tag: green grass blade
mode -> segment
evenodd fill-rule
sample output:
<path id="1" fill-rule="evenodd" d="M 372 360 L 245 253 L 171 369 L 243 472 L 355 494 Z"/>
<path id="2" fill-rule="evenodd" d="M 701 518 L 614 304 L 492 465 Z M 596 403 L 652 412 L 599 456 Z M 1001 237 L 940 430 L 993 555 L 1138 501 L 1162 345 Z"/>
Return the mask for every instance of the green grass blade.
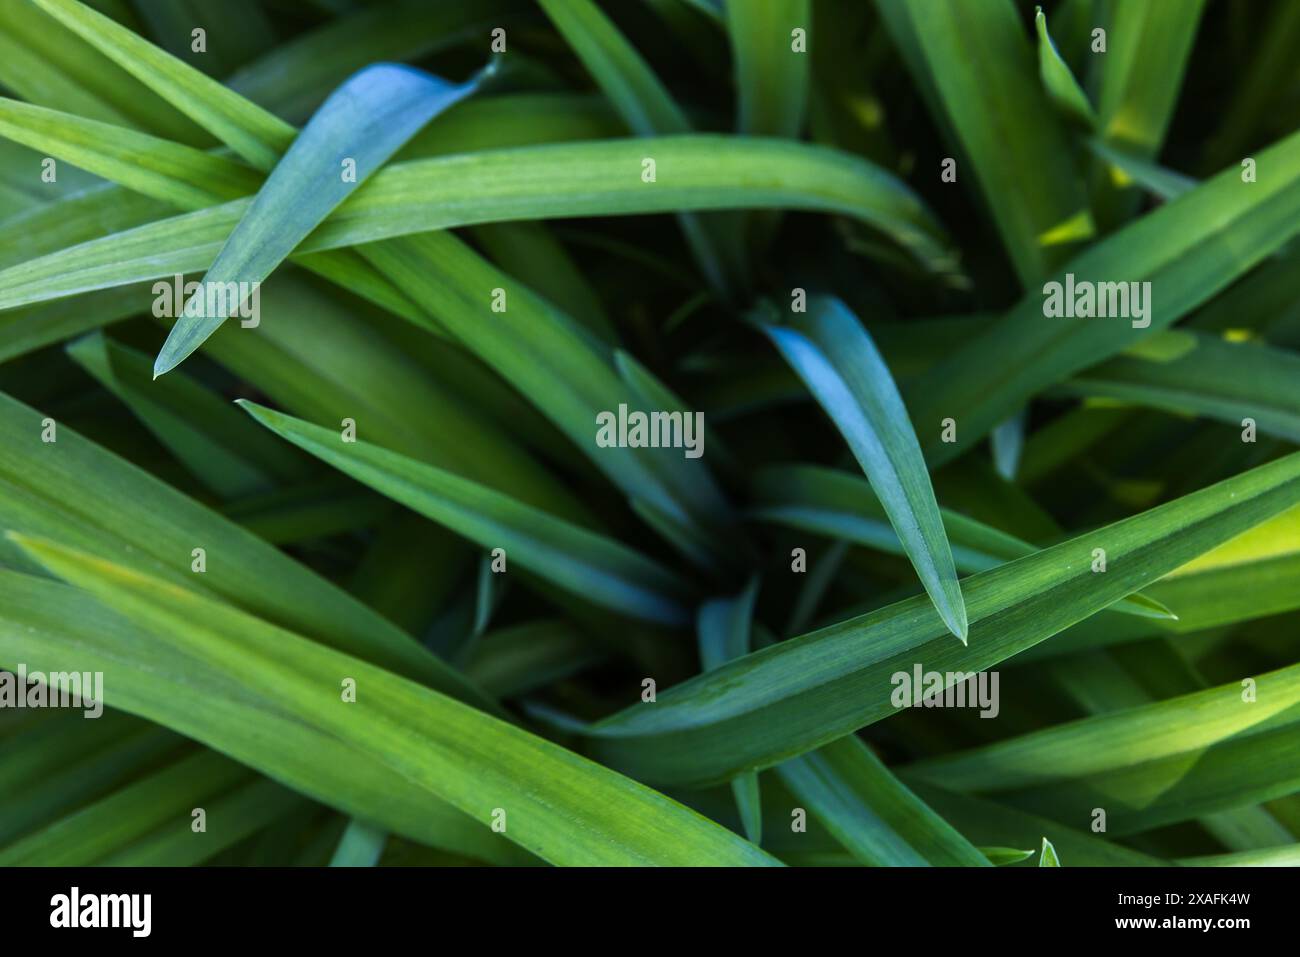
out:
<path id="1" fill-rule="evenodd" d="M 207 141 L 201 129 L 169 107 L 166 100 L 114 62 L 32 0 L 19 0 L 0 5 L 0 48 L 7 54 L 0 58 L 0 82 L 31 103 L 56 109 L 67 109 L 108 123 L 118 123 L 194 144 Z"/>
<path id="2" fill-rule="evenodd" d="M 228 200 L 253 193 L 262 178 L 253 170 L 229 159 L 139 132 L 0 97 L 0 136 L 25 144 L 112 179 L 133 190 L 187 209 L 201 208 L 216 200 Z"/>
<path id="3" fill-rule="evenodd" d="M 707 135 L 639 140 L 541 146 L 415 161 L 385 169 L 297 248 L 302 254 L 456 226 L 515 219 L 646 214 L 691 209 L 795 208 L 849 215 L 882 230 L 932 269 L 946 271 L 952 263 L 931 215 L 905 185 L 877 167 L 837 151 L 800 144 Z M 213 264 L 227 236 L 249 208 L 247 198 L 147 225 L 0 271 L 0 309 L 109 286 L 207 269 Z M 655 185 L 640 182 L 641 159 L 654 156 L 665 173 Z"/>
<path id="4" fill-rule="evenodd" d="M 61 159 L 70 160 L 105 177 L 188 210 L 256 192 L 262 178 L 237 162 L 108 124 L 99 124 L 70 114 L 24 108 L 18 103 L 0 127 L 0 134 L 29 143 Z M 408 155 L 424 155 L 555 140 L 588 138 L 603 132 L 598 123 L 584 125 L 590 113 L 582 100 L 551 97 L 498 97 L 490 110 L 467 115 L 453 108 L 436 141 L 411 143 Z M 37 213 L 12 222 L 13 229 L 0 240 L 0 263 L 9 264 L 160 217 L 142 199 L 110 188 L 68 201 L 43 216 Z M 412 321 L 419 322 L 419 308 L 352 252 L 333 250 L 299 257 L 308 268 Z M 501 123 L 498 107 L 531 110 L 536 99 L 546 111 L 542 121 Z M 524 224 L 513 224 L 500 230 L 519 229 Z"/>
<path id="5" fill-rule="evenodd" d="M 262 291 L 264 308 L 276 321 L 263 323 L 254 335 L 237 326 L 222 328 L 205 345 L 205 351 L 295 415 L 323 426 L 339 427 L 343 418 L 354 418 L 364 439 L 405 455 L 444 467 L 581 525 L 595 525 L 589 510 L 509 435 L 536 449 L 551 450 L 562 440 L 520 400 L 508 392 L 463 350 L 384 336 L 376 322 L 357 323 L 355 306 L 288 272 L 275 276 Z M 413 404 L 426 413 L 415 417 L 405 411 Z"/>
<path id="6" fill-rule="evenodd" d="M 281 482 L 302 481 L 309 473 L 305 460 L 286 451 L 283 444 L 270 439 L 263 431 L 255 428 L 222 398 L 188 376 L 177 376 L 158 387 L 152 384 L 151 363 L 146 356 L 95 333 L 68 345 L 67 352 L 78 364 L 131 409 L 154 434 L 199 478 L 221 497 L 229 499 L 264 491 Z"/>
<path id="7" fill-rule="evenodd" d="M 1268 121 L 1270 112 L 1276 110 L 1293 68 L 1293 51 L 1300 42 L 1300 11 L 1292 4 L 1278 4 L 1264 16 L 1251 22 L 1252 32 L 1258 36 L 1260 47 L 1243 65 L 1244 74 L 1210 144 L 1209 161 L 1216 167 L 1233 161 L 1258 144 L 1255 137 L 1260 125 Z"/>
<path id="8" fill-rule="evenodd" d="M 0 313 L 0 363 L 147 311 L 151 306 L 153 297 L 149 285 L 128 285 L 72 298 L 56 300 Z"/>
<path id="9" fill-rule="evenodd" d="M 171 211 L 166 204 L 110 184 L 102 184 L 80 193 L 29 209 L 6 220 L 0 234 L 0 265 L 6 267 L 105 235 L 138 226 L 168 215 Z"/>
<path id="10" fill-rule="evenodd" d="M 259 779 L 209 801 L 204 809 L 210 822 L 208 830 L 196 835 L 191 826 L 193 819 L 171 820 L 155 832 L 104 858 L 99 864 L 106 867 L 174 867 L 191 866 L 210 861 L 215 855 L 266 828 L 283 827 L 311 808 L 299 796 L 271 781 Z"/>
<path id="11" fill-rule="evenodd" d="M 0 396 L 0 444 L 11 452 L 0 463 L 0 524 L 7 530 L 57 536 L 83 549 L 119 560 L 181 586 L 203 590 L 267 618 L 309 632 L 314 637 L 487 707 L 487 699 L 397 628 L 319 576 L 238 527 L 127 462 L 84 439 L 65 426 L 58 426 L 54 444 L 41 443 L 42 415 L 6 396 Z M 192 570 L 193 548 L 206 549 L 206 570 L 201 576 Z M 96 475 L 96 483 L 85 485 L 86 475 Z M 6 563 L 17 559 L 4 549 Z"/>
<path id="12" fill-rule="evenodd" d="M 574 50 L 634 133 L 641 136 L 677 134 L 690 131 L 690 123 L 648 65 L 607 16 L 590 0 L 538 0 L 541 8 Z"/>
<path id="13" fill-rule="evenodd" d="M 1057 855 L 1055 848 L 1045 836 L 1042 840 L 1042 845 L 1039 854 L 1038 867 L 1061 867 L 1060 861 Z"/>
<path id="14" fill-rule="evenodd" d="M 1021 411 L 999 424 L 990 435 L 990 445 L 995 471 L 1010 483 L 1015 480 L 1025 439 L 1026 409 Z"/>
<path id="15" fill-rule="evenodd" d="M 1054 642 L 1026 651 L 1025 661 L 1154 637 L 1196 632 L 1282 614 L 1300 607 L 1300 510 L 1291 508 L 1174 571 L 1143 591 L 1157 600 L 1178 608 L 1178 621 L 1084 621 L 1066 631 Z"/>
<path id="16" fill-rule="evenodd" d="M 5 772 L 0 779 L 0 845 L 8 844 L 106 795 L 178 753 L 185 743 L 179 736 L 121 713 L 108 711 L 88 724 L 80 712 L 72 712 L 67 721 L 50 721 L 27 731 L 7 743 Z M 9 668 L 28 663 L 30 670 L 55 671 L 68 669 L 70 656 L 56 654 L 53 659 L 13 654 L 6 647 L 4 661 Z M 43 668 L 46 663 L 55 664 L 55 668 Z"/>
<path id="17" fill-rule="evenodd" d="M 268 311 L 278 317 L 250 343 L 226 336 L 218 350 L 234 370 L 255 379 L 295 411 L 305 406 L 317 420 L 333 422 L 365 412 L 382 443 L 461 468 L 480 478 L 501 483 L 528 500 L 573 517 L 583 511 L 517 453 L 492 437 L 489 428 L 458 400 L 449 403 L 432 384 L 414 379 L 403 358 L 384 354 L 383 347 L 350 327 L 350 316 L 336 304 L 295 282 L 291 298 L 278 281 L 265 291 Z M 239 190 L 257 175 L 229 160 L 114 127 L 92 124 L 65 114 L 50 114 L 54 129 L 67 128 L 69 141 L 80 147 L 75 157 L 105 175 L 184 206 L 201 205 Z M 427 321 L 418 307 L 355 252 L 337 250 L 304 257 L 308 267 L 415 322 Z M 510 403 L 499 384 L 463 353 L 438 356 L 437 379 L 460 388 L 473 388 L 475 403 L 517 429 L 537 425 L 518 401 Z M 73 333 L 86 329 L 80 311 L 58 303 L 29 315 L 12 315 L 15 349 L 28 349 L 63 336 L 62 313 L 70 312 Z M 317 381 L 288 393 L 281 387 L 295 372 L 281 351 L 276 362 L 268 362 L 268 337 L 285 352 L 305 353 L 307 364 L 332 376 L 336 383 Z M 437 428 L 391 413 L 414 395 L 436 416 Z M 116 196 L 102 195 L 105 205 L 96 202 L 77 212 L 93 222 L 116 213 Z M 22 128 L 57 153 L 68 147 L 43 124 L 28 124 Z M 115 296 L 110 297 L 105 323 L 125 315 Z M 405 395 L 389 407 L 380 402 L 378 392 Z M 378 386 L 340 388 L 337 382 L 365 381 L 383 383 Z M 317 412 L 331 394 L 330 415 L 322 419 Z M 21 338 L 34 326 L 35 343 Z M 44 223 L 31 220 L 22 226 L 40 228 Z M 223 173 L 214 179 L 208 176 L 215 167 Z M 554 444 L 549 437 L 533 446 Z M 134 207 L 127 207 L 123 215 L 134 216 Z"/>
<path id="18" fill-rule="evenodd" d="M 33 102 L 75 110 L 82 115 L 109 122 L 131 123 L 129 119 L 114 106 L 105 102 L 92 91 L 88 90 L 60 71 L 53 69 L 34 52 L 6 32 L 0 32 L 0 79 L 6 88 Z"/>
<path id="19" fill-rule="evenodd" d="M 437 123 L 416 136 L 398 155 L 398 161 L 547 143 L 562 143 L 586 140 L 615 138 L 625 133 L 625 128 L 603 100 L 593 94 L 547 91 L 486 95 L 461 101 L 440 117 Z"/>
<path id="20" fill-rule="evenodd" d="M 984 856 L 895 777 L 858 737 L 848 735 L 807 755 L 800 756 L 777 766 L 777 771 L 794 794 L 801 799 L 860 863 L 869 866 L 989 866 Z"/>
<path id="21" fill-rule="evenodd" d="M 927 597 L 919 596 L 752 654 L 660 694 L 654 710 L 631 708 L 590 728 L 593 753 L 647 781 L 705 783 L 729 777 L 740 770 L 764 767 L 815 748 L 893 713 L 891 675 L 921 660 L 929 671 L 976 673 L 1021 652 L 1300 501 L 1300 454 L 1295 454 L 1157 508 L 967 579 L 963 591 L 975 641 L 968 646 L 953 644 Z M 1105 575 L 1091 573 L 1092 549 L 1102 546 L 1110 558 Z"/>
<path id="22" fill-rule="evenodd" d="M 1098 714 L 1147 704 L 1156 698 L 1187 693 L 1206 688 L 1208 684 L 1180 656 L 1171 642 L 1149 642 L 1117 654 L 1106 651 L 1090 655 L 1074 657 L 1048 666 L 1050 675 L 1089 713 Z M 1229 850 L 1245 850 L 1288 841 L 1292 835 L 1261 806 L 1242 806 L 1203 818 L 1199 823 Z"/>
<path id="23" fill-rule="evenodd" d="M 6 660 L 25 661 L 34 669 L 55 670 L 73 659 L 82 667 L 105 672 L 105 694 L 112 704 L 205 743 L 297 791 L 327 803 L 345 813 L 377 821 L 408 838 L 491 863 L 519 863 L 536 859 L 519 853 L 508 841 L 422 790 L 364 750 L 313 731 L 269 697 L 251 697 L 237 669 L 200 665 L 165 636 L 158 638 L 108 610 L 85 591 L 40 578 L 0 570 L 0 652 Z M 174 750 L 176 736 L 160 731 Z M 70 786 L 60 793 L 77 793 Z"/>
<path id="24" fill-rule="evenodd" d="M 279 153 L 287 149 L 294 136 L 293 128 L 245 100 L 235 93 L 106 17 L 76 0 L 32 0 L 42 9 L 135 77 L 148 88 L 188 115 L 258 169 L 268 170 L 274 165 Z"/>
<path id="25" fill-rule="evenodd" d="M 1021 862 L 1028 859 L 1034 855 L 1034 850 L 1024 850 L 1002 847 L 980 847 L 979 851 L 995 866 L 1004 866 Z"/>
<path id="26" fill-rule="evenodd" d="M 1248 699 L 1239 682 L 1150 704 L 1141 688 L 1116 699 L 1123 709 L 1004 741 L 988 748 L 946 756 L 918 765 L 919 774 L 953 789 L 1002 790 L 1006 799 L 1065 819 L 1089 800 L 1108 811 L 1108 830 L 1130 832 L 1210 813 L 1204 825 L 1231 849 L 1250 849 L 1257 834 L 1265 845 L 1288 837 L 1286 830 L 1250 802 L 1277 797 L 1294 787 L 1295 773 L 1285 765 L 1270 767 L 1270 758 L 1295 741 L 1298 670 L 1294 667 L 1257 677 L 1264 696 Z M 1105 739 L 1104 758 L 1083 757 L 1073 749 L 1085 738 L 1094 742 Z M 972 758 L 981 765 L 982 785 L 969 783 Z M 1171 670 L 1169 660 L 1156 660 L 1152 666 L 1163 681 Z M 1087 676 L 1076 667 L 1069 669 L 1072 680 Z M 1068 755 L 1062 768 L 1051 755 Z M 1052 767 L 1030 767 L 1035 760 L 1048 762 Z M 1079 792 L 1077 801 L 1067 795 L 1071 785 Z M 1182 691 L 1187 687 L 1176 682 L 1169 687 Z M 1005 775 L 994 769 L 1012 767 Z"/>
<path id="27" fill-rule="evenodd" d="M 1137 5 L 1109 0 L 1102 5 L 1100 25 L 1107 30 L 1108 46 L 1105 54 L 1093 58 L 1099 131 L 1104 141 L 1146 159 L 1154 158 L 1164 140 L 1183 82 L 1184 73 L 1205 5 L 1204 0 L 1177 2 L 1163 0 Z"/>
<path id="28" fill-rule="evenodd" d="M 1300 844 L 1289 844 L 1284 846 L 1259 849 L 1227 854 L 1183 858 L 1179 862 L 1182 866 L 1201 867 L 1241 867 L 1245 866 L 1286 867 L 1300 867 Z"/>
<path id="29" fill-rule="evenodd" d="M 1063 114 L 1086 130 L 1093 130 L 1098 122 L 1096 112 L 1068 66 L 1062 58 L 1048 30 L 1046 17 L 1040 8 L 1036 11 L 1035 22 L 1038 39 L 1038 53 L 1039 71 L 1044 87 Z"/>
<path id="30" fill-rule="evenodd" d="M 905 392 L 931 462 L 948 461 L 982 437 L 1035 392 L 1122 351 L 1178 320 L 1281 247 L 1300 227 L 1300 133 L 1258 153 L 1257 161 L 1270 172 L 1256 183 L 1244 183 L 1235 166 L 1126 227 L 1074 258 L 1054 281 L 1073 273 L 1077 282 L 1150 282 L 1149 326 L 1135 328 L 1126 318 L 1087 319 L 1044 316 L 1044 290 L 1032 289 L 1019 304 L 983 332 L 909 384 Z M 959 422 L 955 443 L 938 442 L 940 420 L 951 416 Z"/>
<path id="31" fill-rule="evenodd" d="M 517 222 L 479 225 L 473 229 L 473 237 L 498 266 L 581 322 L 605 341 L 612 344 L 618 342 L 618 334 L 597 294 L 563 246 L 542 223 Z"/>
<path id="32" fill-rule="evenodd" d="M 682 600 L 690 592 L 674 574 L 619 543 L 567 523 L 485 487 L 361 441 L 345 447 L 338 434 L 242 400 L 240 404 L 261 424 L 313 455 L 401 503 L 489 549 L 504 548 L 509 559 L 581 597 L 612 610 L 666 624 L 679 624 L 688 619 Z"/>
<path id="33" fill-rule="evenodd" d="M 1012 0 L 990 0 L 975 5 L 958 0 L 941 0 L 921 6 L 901 0 L 879 0 L 876 8 L 926 98 L 933 118 L 960 150 L 957 181 L 975 189 L 996 226 L 1023 288 L 1031 288 L 1064 261 L 1069 246 L 1043 239 L 1087 216 L 1086 195 L 1065 133 L 1038 80 L 1033 50 Z M 1025 178 L 1025 169 L 1053 170 L 1051 178 Z"/>
<path id="34" fill-rule="evenodd" d="M 417 70 L 380 63 L 358 72 L 333 93 L 282 157 L 225 242 L 202 281 L 204 289 L 229 284 L 256 285 L 266 278 L 318 224 L 365 182 L 430 119 L 477 89 L 478 79 L 457 86 Z M 214 314 L 202 291 L 187 302 L 155 363 L 155 376 L 171 370 L 192 352 L 242 305 L 245 292 Z"/>
<path id="35" fill-rule="evenodd" d="M 516 285 L 449 233 L 441 232 L 365 247 L 364 254 L 381 272 L 417 293 L 426 310 L 471 351 L 528 399 L 633 502 L 641 505 L 676 528 L 691 528 L 708 546 L 709 554 L 743 555 L 746 547 L 735 517 L 700 458 L 685 458 L 685 449 L 602 445 L 596 443 L 601 411 L 613 416 L 631 397 L 611 350 L 571 319 L 524 287 Z M 500 288 L 506 295 L 506 310 L 493 313 L 489 291 Z"/>
<path id="36" fill-rule="evenodd" d="M 1256 702 L 1243 701 L 1242 686 L 1237 682 L 1161 701 L 1097 715 L 975 749 L 925 761 L 908 769 L 908 774 L 954 790 L 979 792 L 1015 790 L 1068 779 L 1080 779 L 1155 760 L 1202 752 L 1223 741 L 1262 734 L 1294 724 L 1300 714 L 1300 666 L 1293 666 L 1256 677 Z"/>
<path id="37" fill-rule="evenodd" d="M 1089 138 L 1088 145 L 1093 153 L 1111 166 L 1113 178 L 1123 177 L 1131 180 L 1161 200 L 1172 200 L 1196 187 L 1197 180 L 1165 168 L 1155 163 L 1123 151 L 1096 138 Z"/>
<path id="38" fill-rule="evenodd" d="M 804 318 L 794 327 L 767 325 L 764 330 L 838 427 L 869 480 L 922 583 L 949 629 L 964 643 L 968 640 L 966 613 L 945 529 L 916 436 L 888 369 L 867 332 L 841 302 L 814 297 Z"/>
<path id="39" fill-rule="evenodd" d="M 0 866 L 55 866 L 99 862 L 124 850 L 132 843 L 167 825 L 169 817 L 175 826 L 190 828 L 190 811 L 252 777 L 241 765 L 214 753 L 205 751 L 184 759 L 0 850 Z M 216 829 L 211 844 L 222 833 Z"/>
<path id="40" fill-rule="evenodd" d="M 1188 330 L 1170 330 L 1145 342 L 1142 347 L 1075 375 L 1061 390 L 1075 396 L 1105 397 L 1184 414 L 1200 414 L 1242 429 L 1245 418 L 1253 420 L 1259 433 L 1280 437 L 1300 444 L 1300 354 L 1253 342 L 1234 342 Z"/>
<path id="41" fill-rule="evenodd" d="M 330 861 L 330 867 L 366 867 L 375 866 L 382 855 L 388 836 L 386 831 L 355 819 L 350 822 Z"/>
<path id="42" fill-rule="evenodd" d="M 294 135 L 294 129 L 203 74 L 76 0 L 32 0 L 35 4 L 132 75 L 156 94 L 182 111 L 258 169 L 271 169 L 280 151 L 287 150 Z"/>
<path id="43" fill-rule="evenodd" d="M 222 515 L 269 543 L 282 546 L 300 544 L 349 532 L 363 532 L 380 523 L 394 511 L 393 504 L 341 477 L 331 477 L 321 480 L 315 480 L 282 487 L 273 492 L 250 495 L 229 503 L 220 510 Z"/>
<path id="44" fill-rule="evenodd" d="M 1105 1 L 1097 9 L 1097 17 L 1109 40 L 1105 54 L 1092 56 L 1092 75 L 1088 78 L 1097 104 L 1097 133 L 1104 143 L 1139 160 L 1154 160 L 1160 152 L 1183 85 L 1184 75 L 1205 6 L 1204 0 L 1171 3 L 1166 0 L 1137 5 Z M 1123 167 L 1102 165 L 1093 182 L 1094 203 L 1099 222 L 1105 228 L 1125 220 L 1137 207 L 1137 196 L 1127 189 Z"/>
<path id="45" fill-rule="evenodd" d="M 801 130 L 807 106 L 810 58 L 813 54 L 812 19 L 809 0 L 731 0 L 726 3 L 727 28 L 731 41 L 739 103 L 738 130 L 749 135 L 797 138 Z M 804 51 L 795 51 L 795 29 L 804 32 Z"/>
<path id="46" fill-rule="evenodd" d="M 60 575 L 69 577 L 144 629 L 170 638 L 187 654 L 215 667 L 243 669 L 249 693 L 277 698 L 320 735 L 332 735 L 364 749 L 421 788 L 487 824 L 497 806 L 506 812 L 504 833 L 511 840 L 557 864 L 765 864 L 773 860 L 753 846 L 654 791 L 518 729 L 421 686 L 267 624 L 241 612 L 123 568 L 47 542 L 25 539 L 23 546 Z M 356 703 L 342 708 L 334 691 L 322 697 L 320 688 L 337 688 L 340 676 L 354 677 L 358 691 Z"/>
<path id="47" fill-rule="evenodd" d="M 542 687 L 600 661 L 604 657 L 599 646 L 570 623 L 561 619 L 542 619 L 538 621 L 490 632 L 472 645 L 465 666 L 466 673 L 479 685 L 501 698 L 509 698 Z"/>
<path id="48" fill-rule="evenodd" d="M 79 168 L 66 166 L 58 170 L 59 176 L 55 182 L 46 182 L 39 176 L 32 176 L 33 171 L 39 171 L 45 154 L 36 149 L 29 149 L 16 143 L 4 142 L 0 144 L 0 222 L 34 207 L 41 207 L 104 185 L 98 178 Z"/>

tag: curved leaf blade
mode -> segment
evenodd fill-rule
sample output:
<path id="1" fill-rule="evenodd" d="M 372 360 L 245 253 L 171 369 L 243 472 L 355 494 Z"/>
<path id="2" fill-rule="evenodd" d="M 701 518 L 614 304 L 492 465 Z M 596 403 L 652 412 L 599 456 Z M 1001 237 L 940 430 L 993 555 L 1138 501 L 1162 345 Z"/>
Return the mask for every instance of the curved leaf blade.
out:
<path id="1" fill-rule="evenodd" d="M 960 424 L 955 443 L 925 442 L 930 463 L 944 463 L 970 447 L 1034 394 L 1120 352 L 1174 323 L 1280 248 L 1300 230 L 1300 132 L 1259 152 L 1254 159 L 1269 173 L 1254 183 L 1244 183 L 1236 165 L 1117 231 L 1074 258 L 1055 280 L 1072 273 L 1079 282 L 1149 282 L 1152 296 L 1144 327 L 1125 319 L 1048 318 L 1044 314 L 1045 289 L 1031 289 L 1020 302 L 991 325 L 906 386 L 910 410 L 925 429 L 950 415 Z"/>
<path id="2" fill-rule="evenodd" d="M 201 289 L 186 304 L 155 362 L 154 375 L 161 375 L 178 365 L 242 305 L 246 291 L 214 313 L 205 290 L 235 282 L 243 289 L 260 283 L 330 214 L 433 117 L 477 89 L 479 78 L 457 86 L 410 67 L 381 63 L 363 69 L 340 86 L 322 106 L 284 154 L 227 239 L 203 279 Z"/>
<path id="3" fill-rule="evenodd" d="M 808 302 L 809 310 L 798 330 L 766 324 L 763 328 L 836 425 L 859 462 L 922 583 L 950 631 L 965 645 L 968 631 L 966 612 L 946 533 L 920 447 L 905 408 L 888 369 L 867 332 L 841 302 L 817 297 Z"/>
<path id="4" fill-rule="evenodd" d="M 1096 112 L 1068 66 L 1062 58 L 1048 30 L 1046 17 L 1040 6 L 1036 11 L 1035 22 L 1038 39 L 1039 70 L 1045 89 L 1064 114 L 1068 116 L 1085 129 L 1092 130 L 1098 123 Z"/>
<path id="5" fill-rule="evenodd" d="M 980 640 L 966 646 L 953 644 L 927 596 L 919 596 L 756 652 L 659 694 L 655 709 L 627 708 L 588 729 L 592 753 L 646 781 L 700 785 L 731 777 L 740 770 L 765 767 L 813 749 L 895 712 L 891 675 L 920 661 L 937 672 L 978 672 L 1031 647 L 1300 501 L 1300 452 L 1156 508 L 967 579 L 964 590 L 971 626 Z M 1111 560 L 1105 576 L 1091 573 L 1092 548 L 1104 547 Z"/>
<path id="6" fill-rule="evenodd" d="M 249 532 L 126 461 L 59 425 L 55 444 L 40 442 L 42 414 L 0 393 L 0 472 L 0 528 L 39 536 L 56 537 L 86 551 L 148 571 L 150 575 L 198 589 L 288 627 L 308 631 L 322 641 L 489 709 L 493 707 L 489 698 L 385 618 L 334 585 Z M 205 548 L 208 568 L 202 576 L 192 573 L 192 549 Z M 20 555 L 0 543 L 4 563 L 25 567 Z"/>
<path id="7" fill-rule="evenodd" d="M 948 272 L 953 262 L 939 226 L 919 198 L 897 178 L 868 162 L 831 149 L 790 142 L 707 134 L 640 140 L 614 140 L 505 149 L 411 161 L 386 168 L 299 245 L 294 256 L 464 225 L 511 220 L 652 214 L 688 210 L 788 208 L 848 215 L 885 233 L 929 268 Z M 247 210 L 251 200 L 243 199 L 123 231 L 21 263 L 0 272 L 0 309 L 146 279 L 205 270 L 213 264 L 225 240 Z M 641 159 L 656 157 L 660 176 L 655 185 L 640 182 Z"/>
<path id="8" fill-rule="evenodd" d="M 290 442 L 374 489 L 489 549 L 504 547 L 507 557 L 570 592 L 609 609 L 664 624 L 681 624 L 689 619 L 684 602 L 690 592 L 686 585 L 663 567 L 615 541 L 573 525 L 480 484 L 361 441 L 344 445 L 336 433 L 243 400 L 237 402 L 264 426 Z"/>
<path id="9" fill-rule="evenodd" d="M 809 754 L 803 755 L 777 766 L 778 773 L 795 794 L 801 798 L 860 863 L 869 866 L 989 866 L 989 861 L 971 843 L 898 780 L 858 737 L 848 735 Z"/>
<path id="10" fill-rule="evenodd" d="M 252 694 L 276 700 L 319 735 L 331 735 L 369 754 L 424 790 L 486 824 L 496 807 L 506 810 L 506 837 L 554 863 L 574 865 L 648 864 L 772 864 L 774 859 L 723 828 L 650 789 L 524 731 L 407 680 L 169 584 L 46 541 L 22 537 L 21 546 L 57 574 L 87 590 L 141 628 L 170 639 L 202 666 L 234 670 Z M 356 702 L 340 707 L 337 689 L 341 675 L 353 678 L 359 691 Z"/>

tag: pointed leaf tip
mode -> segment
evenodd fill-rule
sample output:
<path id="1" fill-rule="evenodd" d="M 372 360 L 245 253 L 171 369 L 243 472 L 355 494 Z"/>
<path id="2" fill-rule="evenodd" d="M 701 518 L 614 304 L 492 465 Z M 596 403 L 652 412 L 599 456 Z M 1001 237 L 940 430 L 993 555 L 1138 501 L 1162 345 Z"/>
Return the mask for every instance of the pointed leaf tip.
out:
<path id="1" fill-rule="evenodd" d="M 944 607 L 937 607 L 944 622 L 953 635 L 959 639 L 963 645 L 968 645 L 969 623 L 963 598 L 959 586 L 945 588 L 945 593 L 949 603 Z"/>
<path id="2" fill-rule="evenodd" d="M 1041 867 L 1060 867 L 1059 858 L 1053 845 L 1044 835 L 1042 842 L 1038 866 Z"/>

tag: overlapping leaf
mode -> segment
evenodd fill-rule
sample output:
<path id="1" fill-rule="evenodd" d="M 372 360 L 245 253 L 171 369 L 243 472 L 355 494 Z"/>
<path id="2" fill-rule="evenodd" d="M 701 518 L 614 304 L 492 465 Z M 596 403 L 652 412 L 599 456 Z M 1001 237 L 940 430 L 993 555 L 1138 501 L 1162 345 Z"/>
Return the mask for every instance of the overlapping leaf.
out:
<path id="1" fill-rule="evenodd" d="M 311 766 L 326 771 L 330 762 L 309 759 L 328 746 L 353 752 L 406 782 L 403 790 L 438 797 L 488 827 L 495 807 L 505 811 L 509 839 L 553 862 L 573 864 L 677 863 L 760 864 L 775 862 L 750 844 L 659 794 L 532 735 L 414 683 L 175 586 L 54 544 L 27 538 L 21 545 L 52 570 L 84 587 L 146 632 L 174 641 L 178 653 L 202 664 L 216 681 L 238 680 L 241 698 L 262 699 L 277 714 L 287 710 Z M 350 707 L 340 704 L 339 689 L 345 677 L 355 681 L 356 700 Z M 361 788 L 373 788 L 346 760 L 337 766 Z M 203 736 L 221 735 L 226 722 L 206 722 Z M 249 719 L 248 703 L 226 704 L 244 710 L 243 728 Z"/>

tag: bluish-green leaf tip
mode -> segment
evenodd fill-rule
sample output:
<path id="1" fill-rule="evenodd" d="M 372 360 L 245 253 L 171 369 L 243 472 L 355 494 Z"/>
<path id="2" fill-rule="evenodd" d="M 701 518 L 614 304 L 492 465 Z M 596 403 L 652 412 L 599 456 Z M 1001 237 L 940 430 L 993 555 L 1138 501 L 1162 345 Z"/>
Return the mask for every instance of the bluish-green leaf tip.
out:
<path id="1" fill-rule="evenodd" d="M 174 369 L 187 355 L 172 356 L 169 352 L 166 343 L 156 358 L 153 367 L 153 380 L 157 380 L 162 375 Z"/>
<path id="2" fill-rule="evenodd" d="M 501 54 L 494 54 L 482 68 L 475 74 L 471 77 L 469 82 L 476 85 L 480 85 L 501 75 L 503 68 L 502 64 L 505 56 Z"/>
<path id="3" fill-rule="evenodd" d="M 969 625 L 963 597 L 958 580 L 953 580 L 940 583 L 937 591 L 927 587 L 932 603 L 938 612 L 942 620 L 951 633 L 961 641 L 963 645 L 968 645 L 968 637 Z"/>
<path id="4" fill-rule="evenodd" d="M 941 614 L 947 627 L 961 642 L 964 646 L 968 646 L 968 622 L 964 606 L 959 596 L 956 604 L 953 608 L 946 610 L 941 609 Z"/>

